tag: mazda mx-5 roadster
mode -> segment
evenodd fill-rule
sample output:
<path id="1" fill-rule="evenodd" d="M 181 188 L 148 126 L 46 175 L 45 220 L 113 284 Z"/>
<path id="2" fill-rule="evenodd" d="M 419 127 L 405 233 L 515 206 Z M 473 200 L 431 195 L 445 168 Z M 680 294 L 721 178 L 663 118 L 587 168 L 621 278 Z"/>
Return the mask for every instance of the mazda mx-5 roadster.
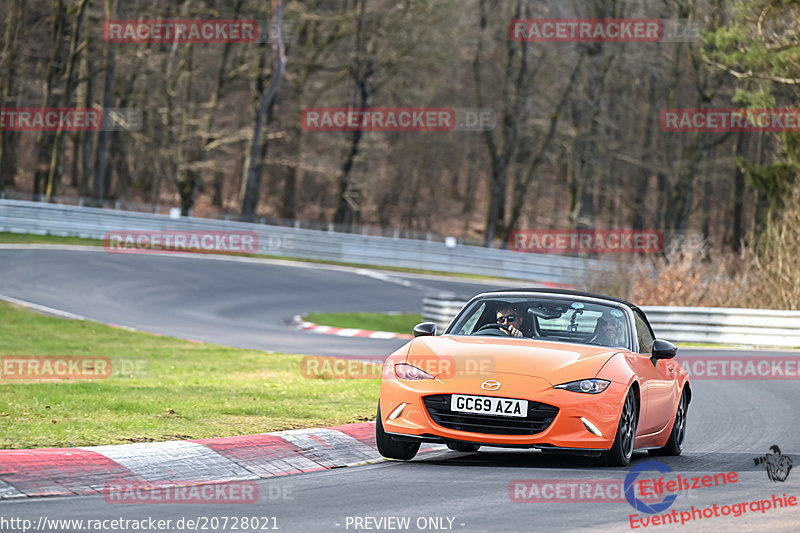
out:
<path id="1" fill-rule="evenodd" d="M 643 311 L 625 300 L 572 291 L 549 289 L 530 289 L 481 293 L 469 301 L 441 335 L 436 335 L 436 323 L 425 322 L 414 327 L 415 338 L 387 358 L 383 368 L 376 428 L 377 449 L 385 458 L 412 460 L 423 442 L 444 443 L 454 451 L 471 452 L 482 446 L 528 448 L 598 457 L 602 465 L 626 466 L 635 450 L 649 450 L 650 454 L 679 455 L 683 448 L 691 390 L 687 373 L 673 360 L 678 349 L 668 341 L 656 339 Z"/>

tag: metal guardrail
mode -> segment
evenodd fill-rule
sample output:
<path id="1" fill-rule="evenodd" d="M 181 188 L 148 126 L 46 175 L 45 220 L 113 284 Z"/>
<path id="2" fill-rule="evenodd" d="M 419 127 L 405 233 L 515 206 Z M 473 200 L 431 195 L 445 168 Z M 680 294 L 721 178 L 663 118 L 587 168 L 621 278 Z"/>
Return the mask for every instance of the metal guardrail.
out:
<path id="1" fill-rule="evenodd" d="M 578 283 L 588 268 L 601 270 L 611 267 L 611 263 L 598 260 L 528 253 L 464 245 L 450 247 L 440 242 L 362 235 L 190 217 L 174 218 L 165 215 L 3 199 L 0 202 L 0 232 L 5 232 L 58 235 L 102 239 L 107 231 L 139 230 L 162 231 L 255 231 L 259 237 L 258 253 L 270 255 L 363 264 L 379 266 L 386 265 L 454 273 L 466 273 L 559 283 Z"/>
<path id="2" fill-rule="evenodd" d="M 758 309 L 655 306 L 640 307 L 646 314 L 657 337 L 675 342 L 691 342 L 730 345 L 749 345 L 787 347 L 800 347 L 800 311 L 764 310 Z M 425 320 L 436 322 L 440 332 L 445 329 L 467 301 L 446 296 L 424 298 L 422 315 Z"/>
<path id="3" fill-rule="evenodd" d="M 339 224 L 331 222 L 304 220 L 260 216 L 250 222 L 291 228 L 320 230 L 354 234 L 382 236 L 386 237 L 444 242 L 448 237 L 432 232 L 362 224 Z M 180 208 L 156 203 L 143 203 L 134 201 L 105 199 L 101 201 L 90 197 L 52 196 L 49 203 L 82 207 L 88 207 L 159 214 L 168 214 L 175 210 L 180 213 Z M 247 221 L 240 214 L 234 213 L 211 211 L 205 211 L 200 214 L 195 214 L 190 211 L 190 216 L 196 216 L 200 218 L 239 222 Z M 43 196 L 36 200 L 31 193 L 3 189 L 0 193 L 0 200 L 45 201 Z M 473 237 L 457 239 L 457 242 L 472 245 L 482 245 L 481 241 Z"/>
<path id="4" fill-rule="evenodd" d="M 425 297 L 423 300 L 422 316 L 425 321 L 431 321 L 437 323 L 437 334 L 441 334 L 446 329 L 457 314 L 466 304 L 468 300 L 455 300 L 444 297 Z"/>
<path id="5" fill-rule="evenodd" d="M 658 306 L 641 307 L 648 317 L 657 337 L 680 342 L 695 342 L 717 344 L 735 344 L 792 347 L 800 347 L 800 312 L 794 311 L 731 308 L 702 308 Z"/>

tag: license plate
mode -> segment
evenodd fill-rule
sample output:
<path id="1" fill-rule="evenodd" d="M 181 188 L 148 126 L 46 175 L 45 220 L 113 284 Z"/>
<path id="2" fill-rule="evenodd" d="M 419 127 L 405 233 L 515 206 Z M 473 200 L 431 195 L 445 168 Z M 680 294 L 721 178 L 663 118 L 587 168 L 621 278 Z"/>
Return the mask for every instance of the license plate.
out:
<path id="1" fill-rule="evenodd" d="M 451 411 L 479 414 L 485 414 L 499 416 L 522 417 L 527 417 L 527 412 L 528 402 L 525 400 L 490 397 L 461 395 L 453 394 L 451 397 L 451 403 L 450 407 Z"/>

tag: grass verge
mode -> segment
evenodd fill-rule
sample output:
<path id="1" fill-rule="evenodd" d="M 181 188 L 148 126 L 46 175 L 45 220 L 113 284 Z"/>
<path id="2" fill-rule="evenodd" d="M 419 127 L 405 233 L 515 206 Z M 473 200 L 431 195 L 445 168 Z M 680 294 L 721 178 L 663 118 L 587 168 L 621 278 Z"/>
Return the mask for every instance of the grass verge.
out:
<path id="1" fill-rule="evenodd" d="M 423 321 L 422 315 L 414 313 L 410 314 L 384 314 L 376 313 L 345 312 L 341 313 L 311 313 L 303 317 L 306 320 L 317 324 L 338 327 L 411 334 L 413 326 Z"/>
<path id="2" fill-rule="evenodd" d="M 94 323 L 46 317 L 0 301 L 0 356 L 19 355 L 59 356 L 103 356 L 136 364 L 147 370 L 92 380 L 32 380 L 0 379 L 0 448 L 63 447 L 229 436 L 297 428 L 326 426 L 374 419 L 379 389 L 379 379 L 307 379 L 300 374 L 301 356 L 193 343 L 173 338 L 112 328 Z"/>
<path id="3" fill-rule="evenodd" d="M 103 246 L 103 240 L 75 237 L 48 235 L 25 234 L 5 232 L 0 232 L 0 243 L 11 244 L 52 244 L 73 245 L 96 246 Z"/>

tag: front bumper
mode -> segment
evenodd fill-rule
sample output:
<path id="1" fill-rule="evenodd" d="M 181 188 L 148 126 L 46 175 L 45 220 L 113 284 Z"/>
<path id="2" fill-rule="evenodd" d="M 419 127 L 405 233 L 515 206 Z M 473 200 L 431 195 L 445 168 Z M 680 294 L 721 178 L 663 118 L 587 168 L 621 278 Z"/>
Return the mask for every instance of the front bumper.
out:
<path id="1" fill-rule="evenodd" d="M 606 450 L 611 448 L 615 437 L 621 411 L 627 391 L 627 385 L 612 382 L 606 390 L 598 394 L 577 393 L 555 388 L 545 379 L 514 374 L 496 374 L 491 377 L 502 382 L 501 390 L 487 392 L 480 387 L 483 379 L 465 379 L 405 381 L 394 378 L 382 380 L 380 399 L 384 430 L 402 439 L 430 442 L 462 441 L 494 446 L 570 450 Z M 532 434 L 497 434 L 448 428 L 436 423 L 423 402 L 425 396 L 461 394 L 523 399 L 544 404 L 558 408 L 558 412 L 552 422 L 542 431 Z M 402 404 L 406 404 L 399 416 L 389 421 L 389 415 Z M 600 432 L 600 437 L 589 431 L 582 418 L 588 421 Z"/>

